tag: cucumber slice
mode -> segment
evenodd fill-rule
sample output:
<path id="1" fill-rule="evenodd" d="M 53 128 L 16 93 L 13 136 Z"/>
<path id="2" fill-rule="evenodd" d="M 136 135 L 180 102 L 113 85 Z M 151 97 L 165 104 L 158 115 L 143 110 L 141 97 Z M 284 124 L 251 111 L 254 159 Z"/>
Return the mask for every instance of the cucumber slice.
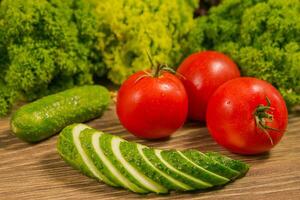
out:
<path id="1" fill-rule="evenodd" d="M 112 149 L 112 138 L 117 136 L 113 136 L 108 134 L 102 134 L 100 138 L 100 147 L 105 155 L 109 160 L 122 175 L 130 182 L 131 182 L 132 186 L 136 186 L 129 189 L 137 193 L 149 193 L 150 191 L 143 187 L 143 185 L 139 183 L 139 181 L 130 173 L 127 170 L 123 165 L 116 157 Z"/>
<path id="2" fill-rule="evenodd" d="M 153 165 L 150 161 L 145 155 L 143 149 L 149 147 L 142 146 L 144 145 L 137 144 L 136 147 L 139 153 L 143 159 L 152 169 L 153 170 L 157 172 L 157 176 L 153 175 L 155 180 L 160 183 L 166 187 L 170 190 L 175 190 L 186 191 L 191 189 L 191 187 L 180 181 L 174 178 Z"/>
<path id="3" fill-rule="evenodd" d="M 190 187 L 185 184 L 175 179 L 154 166 L 144 154 L 143 149 L 148 147 L 138 144 L 130 142 L 125 142 L 123 141 L 120 145 L 120 149 L 124 158 L 125 158 L 127 162 L 128 162 L 138 170 L 143 173 L 149 178 L 153 180 L 155 182 L 159 184 L 164 186 L 167 190 L 163 192 L 164 193 L 168 192 L 168 190 L 186 190 Z"/>
<path id="4" fill-rule="evenodd" d="M 238 160 L 234 160 L 220 154 L 215 152 L 207 152 L 204 154 L 211 158 L 227 167 L 231 168 L 232 169 L 240 172 L 240 176 L 244 176 L 247 172 L 249 169 L 249 165 Z"/>
<path id="5" fill-rule="evenodd" d="M 108 169 L 109 171 L 108 173 L 122 186 L 134 192 L 139 192 L 140 190 L 140 188 L 131 182 L 122 174 L 120 172 L 112 163 L 106 156 L 103 151 L 100 147 L 100 144 L 101 136 L 103 136 L 103 133 L 99 132 L 95 132 L 92 137 L 92 140 L 93 148 L 98 157 Z"/>
<path id="6" fill-rule="evenodd" d="M 83 149 L 80 140 L 80 135 L 83 130 L 89 127 L 86 127 L 88 126 L 81 124 L 79 124 L 75 126 L 72 131 L 73 135 L 73 141 L 76 148 L 78 152 L 81 157 L 83 162 L 86 166 L 87 168 L 93 176 L 109 185 L 113 186 L 117 186 L 116 184 L 111 181 L 98 169 L 97 168 L 86 153 Z"/>
<path id="7" fill-rule="evenodd" d="M 222 185 L 230 181 L 230 180 L 224 177 L 218 175 L 201 167 L 194 163 L 183 155 L 181 152 L 174 150 L 166 150 L 161 152 L 163 158 L 174 167 L 178 170 L 190 175 L 193 177 L 203 181 L 204 188 L 209 187 L 220 185 Z"/>
<path id="8" fill-rule="evenodd" d="M 73 139 L 73 134 L 72 132 L 73 128 L 78 124 L 74 124 L 65 128 L 60 134 L 58 138 L 57 146 L 57 150 L 62 158 L 68 163 L 76 169 L 80 170 L 82 173 L 90 177 L 95 178 L 96 178 L 90 171 L 85 164 L 82 159 L 78 152 L 78 151 L 74 144 Z"/>
<path id="9" fill-rule="evenodd" d="M 163 194 L 173 190 L 182 191 L 186 191 L 209 188 L 214 186 L 223 185 L 235 179 L 244 175 L 248 171 L 249 166 L 240 161 L 233 160 L 220 154 L 211 152 L 204 154 L 196 150 L 177 151 L 175 150 L 160 150 L 147 147 L 146 146 L 126 141 L 118 137 L 103 133 L 90 128 L 82 124 L 75 124 L 64 129 L 59 136 L 57 145 L 57 149 L 63 159 L 75 168 L 87 175 L 96 179 L 101 180 L 111 186 L 121 186 L 131 191 L 138 193 L 146 193 L 153 192 Z"/>
<path id="10" fill-rule="evenodd" d="M 144 148 L 143 151 L 144 154 L 151 163 L 157 168 L 162 171 L 169 176 L 173 178 L 181 183 L 183 183 L 183 185 L 185 189 L 184 191 L 196 190 L 194 189 L 196 189 L 191 181 L 187 178 L 179 173 L 177 173 L 172 170 L 162 163 L 160 159 L 156 156 L 155 151 L 155 149 L 149 148 Z"/>
<path id="11" fill-rule="evenodd" d="M 159 184 L 155 182 L 140 172 L 135 168 L 128 162 L 124 158 L 120 150 L 120 143 L 125 140 L 123 140 L 117 137 L 113 137 L 111 141 L 111 143 L 112 151 L 114 155 L 124 167 L 139 183 L 141 185 L 148 190 L 157 193 L 166 193 L 167 191 L 167 189 Z"/>
<path id="12" fill-rule="evenodd" d="M 168 168 L 175 173 L 179 174 L 187 179 L 192 184 L 194 188 L 199 189 L 205 189 L 211 187 L 212 187 L 212 185 L 208 183 L 194 177 L 184 172 L 179 169 L 175 169 L 177 168 L 172 165 L 175 163 L 167 162 L 171 160 L 163 158 L 166 156 L 162 156 L 162 150 L 154 149 L 155 154 L 164 165 Z"/>
<path id="13" fill-rule="evenodd" d="M 233 180 L 240 176 L 240 175 L 239 171 L 237 171 L 228 167 L 225 166 L 209 157 L 202 153 L 196 150 L 186 150 L 181 152 L 188 158 L 201 167 L 205 169 L 228 179 Z"/>
<path id="14" fill-rule="evenodd" d="M 104 133 L 98 132 L 100 133 L 95 133 L 95 130 L 91 129 L 84 129 L 80 134 L 80 140 L 82 148 L 85 152 L 86 154 L 98 170 L 100 170 L 102 174 L 106 177 L 117 186 L 121 186 L 120 182 L 113 176 L 112 175 L 110 169 L 107 165 L 109 165 L 109 163 L 105 163 L 106 160 L 104 159 L 107 157 L 103 157 L 100 149 L 100 155 L 101 156 L 97 155 L 96 150 L 98 153 L 99 147 L 99 145 L 95 147 L 94 143 L 93 136 L 99 136 L 99 137 Z"/>

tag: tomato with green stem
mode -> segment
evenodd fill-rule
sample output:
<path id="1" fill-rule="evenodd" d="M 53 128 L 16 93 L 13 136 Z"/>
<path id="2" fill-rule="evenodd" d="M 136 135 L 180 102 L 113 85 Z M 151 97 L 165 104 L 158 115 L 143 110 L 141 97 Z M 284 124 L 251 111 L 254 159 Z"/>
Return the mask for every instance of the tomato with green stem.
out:
<path id="1" fill-rule="evenodd" d="M 265 81 L 254 78 L 244 77 L 234 79 L 225 83 L 217 89 L 210 99 L 207 110 L 206 120 L 209 131 L 216 142 L 234 153 L 245 154 L 256 154 L 266 152 L 275 146 L 281 139 L 287 127 L 288 115 L 286 105 L 282 97 L 275 87 Z"/>
<path id="2" fill-rule="evenodd" d="M 155 139 L 168 137 L 184 124 L 187 116 L 188 106 L 188 98 L 184 87 L 179 79 L 173 74 L 169 72 L 171 70 L 165 65 L 156 65 L 155 68 L 151 58 L 150 59 L 153 69 L 152 71 L 141 71 L 134 74 L 127 79 L 122 85 L 118 93 L 116 106 L 117 114 L 122 125 L 131 133 L 138 137 L 148 139 Z"/>

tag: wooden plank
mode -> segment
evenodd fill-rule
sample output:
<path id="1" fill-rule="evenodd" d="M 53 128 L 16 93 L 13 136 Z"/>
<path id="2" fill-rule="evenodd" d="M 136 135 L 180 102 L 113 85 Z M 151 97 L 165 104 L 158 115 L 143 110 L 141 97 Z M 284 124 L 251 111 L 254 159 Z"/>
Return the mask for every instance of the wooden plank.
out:
<path id="1" fill-rule="evenodd" d="M 125 131 L 118 121 L 113 106 L 102 118 L 87 123 L 91 126 L 104 131 L 121 136 L 128 140 L 140 142 L 154 147 L 165 148 L 176 148 L 181 149 L 196 148 L 202 151 L 217 151 L 236 159 L 240 159 L 247 162 L 252 166 L 246 177 L 236 181 L 218 190 L 188 193 L 172 193 L 171 195 L 163 196 L 153 194 L 147 195 L 139 195 L 120 189 L 113 188 L 86 177 L 82 175 L 70 167 L 61 159 L 56 151 L 56 136 L 38 144 L 30 145 L 21 141 L 17 138 L 13 136 L 9 128 L 9 118 L 0 120 L 0 199 L 36 199 L 40 200 L 85 199 L 95 198 L 100 199 L 213 199 L 295 199 L 300 199 L 300 117 L 292 114 L 289 118 L 289 124 L 288 131 L 279 145 L 269 153 L 258 156 L 241 156 L 230 153 L 215 143 L 211 138 L 206 128 L 202 125 L 195 123 L 189 123 L 167 140 L 155 141 L 149 141 L 139 140 Z"/>

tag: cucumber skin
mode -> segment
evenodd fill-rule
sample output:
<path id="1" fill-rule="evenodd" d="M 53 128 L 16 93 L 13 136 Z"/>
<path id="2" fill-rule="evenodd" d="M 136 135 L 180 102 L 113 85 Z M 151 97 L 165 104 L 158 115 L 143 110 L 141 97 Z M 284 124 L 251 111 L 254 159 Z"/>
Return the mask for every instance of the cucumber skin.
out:
<path id="1" fill-rule="evenodd" d="M 110 96 L 109 92 L 105 87 L 97 85 L 91 85 L 89 86 L 83 86 L 74 88 L 55 94 L 44 97 L 34 102 L 21 107 L 13 116 L 11 120 L 11 128 L 17 137 L 25 141 L 32 143 L 41 141 L 57 133 L 69 124 L 84 122 L 99 117 L 110 104 Z"/>

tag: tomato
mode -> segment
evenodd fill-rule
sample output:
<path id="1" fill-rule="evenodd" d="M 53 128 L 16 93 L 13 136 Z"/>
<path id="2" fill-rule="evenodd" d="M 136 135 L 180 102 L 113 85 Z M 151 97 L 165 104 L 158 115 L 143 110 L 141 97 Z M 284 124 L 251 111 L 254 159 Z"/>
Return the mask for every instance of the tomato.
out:
<path id="1" fill-rule="evenodd" d="M 238 78 L 227 82 L 218 88 L 209 100 L 207 111 L 207 126 L 212 136 L 216 141 L 218 143 L 232 152 L 242 154 L 256 154 L 268 151 L 278 143 L 282 137 L 286 129 L 287 125 L 288 114 L 285 102 L 280 94 L 271 84 L 259 79 L 245 77 L 243 78 Z"/>
<path id="2" fill-rule="evenodd" d="M 187 116 L 188 108 L 188 98 L 184 87 L 180 80 L 174 75 L 165 71 L 161 72 L 157 77 L 151 75 L 147 72 L 141 71 L 129 77 L 129 79 L 125 81 L 118 92 L 116 108 L 117 108 L 117 114 L 121 123 L 128 131 L 141 138 L 151 139 L 162 138 L 169 136 L 184 124 Z"/>
<path id="3" fill-rule="evenodd" d="M 224 83 L 229 80 L 239 77 L 240 73 L 238 68 L 236 64 L 228 57 L 224 54 L 212 51 L 205 51 L 203 52 L 195 53 L 186 58 L 180 66 L 177 71 L 180 75 L 181 79 L 186 89 L 188 95 L 189 101 L 189 108 L 188 115 L 190 119 L 204 121 L 205 119 L 207 104 L 210 97 L 217 88 Z"/>

